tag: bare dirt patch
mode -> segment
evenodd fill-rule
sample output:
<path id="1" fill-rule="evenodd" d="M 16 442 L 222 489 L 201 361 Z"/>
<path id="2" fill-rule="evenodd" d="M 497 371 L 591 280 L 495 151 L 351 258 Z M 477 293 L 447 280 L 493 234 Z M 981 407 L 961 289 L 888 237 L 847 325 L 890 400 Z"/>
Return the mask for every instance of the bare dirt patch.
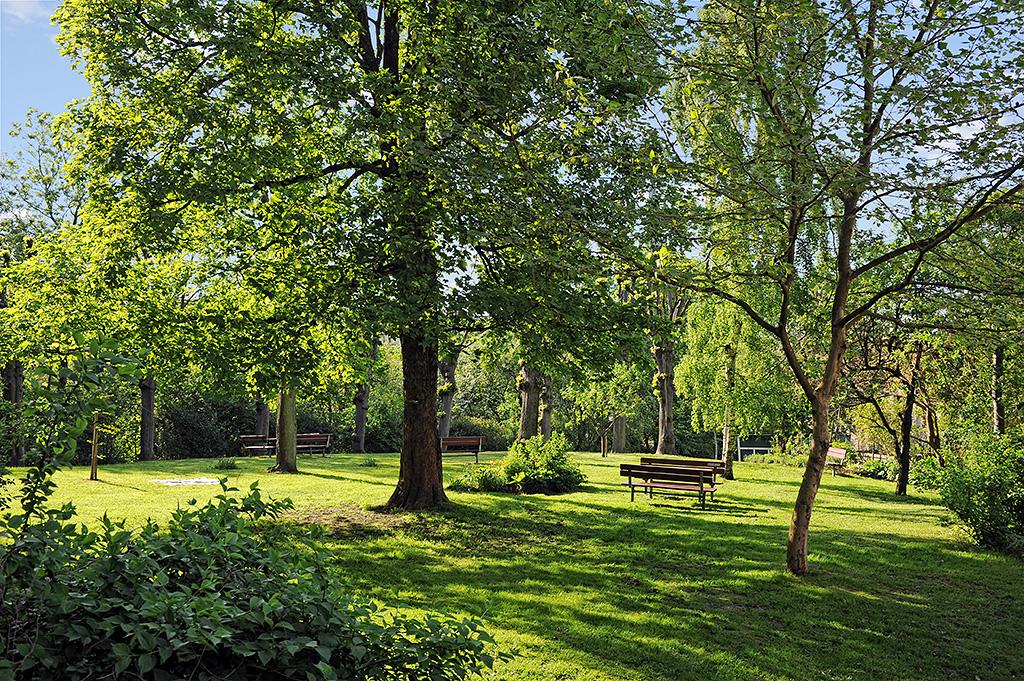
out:
<path id="1" fill-rule="evenodd" d="M 408 526 L 416 519 L 408 514 L 385 512 L 370 510 L 354 506 L 338 506 L 320 509 L 308 510 L 291 514 L 291 519 L 302 524 L 314 524 L 320 526 L 332 537 L 347 538 L 369 538 L 389 535 L 401 528 Z"/>

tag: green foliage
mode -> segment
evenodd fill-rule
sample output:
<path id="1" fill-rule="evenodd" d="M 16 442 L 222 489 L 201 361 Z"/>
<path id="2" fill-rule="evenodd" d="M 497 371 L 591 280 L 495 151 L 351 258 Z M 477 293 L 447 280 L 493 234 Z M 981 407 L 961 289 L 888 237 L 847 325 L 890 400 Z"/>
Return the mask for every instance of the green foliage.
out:
<path id="1" fill-rule="evenodd" d="M 23 528 L 19 515 L 5 519 L 2 538 L 13 541 L 0 565 L 4 586 L 0 625 L 7 634 L 0 671 L 19 679 L 88 679 L 98 674 L 159 679 L 190 678 L 200 679 L 255 678 L 271 673 L 276 678 L 327 679 L 461 679 L 491 666 L 495 658 L 487 651 L 492 640 L 472 621 L 429 614 L 410 616 L 352 600 L 337 588 L 314 547 L 258 524 L 261 519 L 275 519 L 292 503 L 263 499 L 255 483 L 241 499 L 222 494 L 205 506 L 178 508 L 164 530 L 150 521 L 137 532 L 104 518 L 97 532 L 71 524 L 72 507 L 49 511 L 39 522 Z"/>
<path id="2" fill-rule="evenodd" d="M 235 460 L 231 458 L 221 458 L 212 466 L 213 470 L 221 471 L 224 470 L 238 470 L 239 466 Z"/>
<path id="3" fill-rule="evenodd" d="M 469 465 L 448 483 L 448 488 L 457 491 L 473 491 L 490 492 L 513 491 L 512 486 L 508 483 L 500 461 L 481 465 Z"/>
<path id="4" fill-rule="evenodd" d="M 926 457 L 912 462 L 909 474 L 909 480 L 912 485 L 918 489 L 931 491 L 940 489 L 942 485 L 944 475 L 944 471 L 935 457 Z"/>
<path id="5" fill-rule="evenodd" d="M 1024 557 L 1024 444 L 1005 436 L 987 435 L 975 438 L 962 454 L 949 460 L 940 477 L 941 483 L 940 493 L 944 503 L 954 513 L 970 534 L 979 544 Z"/>
<path id="6" fill-rule="evenodd" d="M 586 478 L 579 466 L 570 456 L 568 440 L 562 435 L 556 432 L 546 442 L 541 435 L 513 444 L 504 458 L 488 464 L 468 466 L 448 484 L 449 488 L 459 491 L 506 491 L 530 494 L 539 493 L 553 494 L 574 491 Z"/>
<path id="7" fill-rule="evenodd" d="M 867 459 L 853 465 L 851 469 L 854 473 L 867 477 L 883 480 L 894 481 L 897 479 L 899 472 L 899 465 L 897 461 L 893 459 L 887 459 L 883 460 L 875 459 Z"/>
<path id="8" fill-rule="evenodd" d="M 379 466 L 379 461 L 375 457 L 369 456 L 365 456 L 360 460 L 358 466 L 366 468 L 375 468 Z"/>
<path id="9" fill-rule="evenodd" d="M 563 435 L 555 433 L 546 441 L 540 435 L 514 444 L 501 464 L 504 475 L 510 485 L 526 493 L 555 493 L 571 491 L 575 489 L 586 479 L 580 468 L 569 455 L 569 443 Z"/>

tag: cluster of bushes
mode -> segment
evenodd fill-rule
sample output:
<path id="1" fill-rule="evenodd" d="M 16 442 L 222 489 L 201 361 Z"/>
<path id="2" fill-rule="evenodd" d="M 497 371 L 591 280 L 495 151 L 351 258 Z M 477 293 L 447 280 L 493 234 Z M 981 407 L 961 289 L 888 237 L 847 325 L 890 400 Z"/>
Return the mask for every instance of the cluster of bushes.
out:
<path id="1" fill-rule="evenodd" d="M 1006 436 L 985 435 L 974 438 L 957 456 L 949 456 L 945 467 L 930 475 L 926 469 L 924 475 L 926 483 L 937 487 L 944 503 L 960 521 L 972 537 L 982 545 L 1024 557 L 1024 441 Z"/>
<path id="2" fill-rule="evenodd" d="M 408 615 L 352 599 L 336 587 L 312 544 L 297 547 L 294 536 L 285 537 L 279 526 L 258 522 L 290 508 L 289 502 L 264 500 L 255 486 L 240 500 L 224 493 L 208 504 L 177 509 L 164 530 L 151 523 L 135 532 L 105 518 L 97 532 L 70 523 L 72 507 L 40 512 L 35 520 L 11 513 L 0 525 L 0 584 L 0 628 L 5 634 L 0 652 L 0 678 L 71 680 L 95 678 L 200 679 L 461 679 L 492 666 L 491 639 L 472 621 L 433 614 Z"/>
<path id="3" fill-rule="evenodd" d="M 899 463 L 894 459 L 866 459 L 852 465 L 851 470 L 855 473 L 862 476 L 877 479 L 891 481 L 895 481 L 899 474 Z"/>
<path id="4" fill-rule="evenodd" d="M 568 441 L 563 435 L 556 434 L 546 441 L 539 436 L 513 444 L 505 458 L 493 463 L 467 467 L 464 472 L 449 483 L 449 488 L 464 491 L 504 491 L 520 493 L 560 493 L 575 490 L 587 479 L 579 467 L 570 457 Z"/>

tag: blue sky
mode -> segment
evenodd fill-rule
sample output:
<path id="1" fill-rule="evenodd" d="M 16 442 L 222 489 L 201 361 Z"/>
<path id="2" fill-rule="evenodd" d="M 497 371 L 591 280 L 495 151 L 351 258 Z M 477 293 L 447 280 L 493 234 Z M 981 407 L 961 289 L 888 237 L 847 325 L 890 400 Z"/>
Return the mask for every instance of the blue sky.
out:
<path id="1" fill-rule="evenodd" d="M 55 0 L 0 0 L 0 132 L 0 145 L 6 148 L 11 142 L 7 134 L 12 124 L 21 121 L 30 107 L 51 112 L 60 112 L 68 101 L 86 96 L 89 90 L 83 77 L 72 70 L 70 62 L 60 54 L 54 40 L 58 30 L 50 22 L 50 17 L 59 3 Z"/>

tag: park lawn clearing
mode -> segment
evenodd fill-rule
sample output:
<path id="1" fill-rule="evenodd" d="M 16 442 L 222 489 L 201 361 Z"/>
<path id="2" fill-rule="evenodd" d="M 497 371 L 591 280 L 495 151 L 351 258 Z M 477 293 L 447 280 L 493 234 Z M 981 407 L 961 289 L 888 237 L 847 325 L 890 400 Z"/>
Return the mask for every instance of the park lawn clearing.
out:
<path id="1" fill-rule="evenodd" d="M 397 478 L 397 456 L 378 456 L 378 467 L 363 467 L 361 455 L 300 458 L 300 475 L 267 474 L 268 458 L 238 459 L 239 470 L 216 472 L 213 459 L 101 466 L 99 482 L 88 482 L 86 467 L 59 472 L 55 502 L 74 501 L 82 519 L 90 521 L 105 513 L 138 526 L 148 516 L 162 522 L 177 505 L 218 495 L 217 486 L 162 487 L 154 479 L 224 477 L 241 489 L 258 479 L 266 495 L 293 498 L 297 509 L 285 522 L 317 522 L 329 530 L 324 541 L 339 578 L 355 592 L 393 605 L 482 616 L 504 650 L 518 654 L 490 675 L 497 679 L 735 679 L 739 680 L 824 679 L 1024 679 L 1024 562 L 976 548 L 944 522 L 946 511 L 932 495 L 893 496 L 893 483 L 849 476 L 824 477 L 811 528 L 811 575 L 798 579 L 784 572 L 785 538 L 801 469 L 771 465 L 737 464 L 738 481 L 726 482 L 704 512 L 693 497 L 630 500 L 619 480 L 618 465 L 636 456 L 578 454 L 588 480 L 578 492 L 555 496 L 448 492 L 453 507 L 435 514 L 384 514 L 372 510 L 387 499 Z M 449 478 L 464 464 L 445 461 Z"/>

